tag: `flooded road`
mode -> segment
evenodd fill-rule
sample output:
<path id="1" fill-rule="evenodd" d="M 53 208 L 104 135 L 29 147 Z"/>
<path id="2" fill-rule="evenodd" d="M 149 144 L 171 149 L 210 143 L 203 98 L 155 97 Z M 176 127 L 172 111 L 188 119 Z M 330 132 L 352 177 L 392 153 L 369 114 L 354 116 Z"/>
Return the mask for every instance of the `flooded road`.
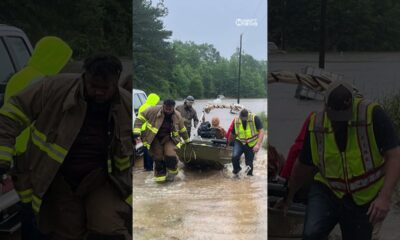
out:
<path id="1" fill-rule="evenodd" d="M 231 164 L 227 164 L 222 171 L 210 170 L 195 170 L 187 169 L 181 164 L 181 170 L 176 181 L 172 183 L 160 184 L 154 183 L 152 179 L 153 175 L 149 172 L 145 172 L 138 166 L 134 169 L 133 212 L 134 216 L 133 239 L 172 239 L 176 240 L 197 239 L 228 239 L 232 240 L 251 239 L 267 239 L 267 160 L 266 151 L 263 150 L 256 155 L 254 162 L 254 177 L 249 177 L 242 175 L 238 178 L 233 178 Z M 245 99 L 240 102 L 251 111 L 258 113 L 267 111 L 266 99 Z M 214 116 L 218 116 L 221 121 L 221 126 L 227 130 L 234 116 L 226 110 L 218 109 L 205 116 L 207 122 Z M 195 101 L 194 105 L 200 119 L 202 107 L 209 101 L 205 100 Z M 222 103 L 236 103 L 236 100 L 223 99 Z"/>

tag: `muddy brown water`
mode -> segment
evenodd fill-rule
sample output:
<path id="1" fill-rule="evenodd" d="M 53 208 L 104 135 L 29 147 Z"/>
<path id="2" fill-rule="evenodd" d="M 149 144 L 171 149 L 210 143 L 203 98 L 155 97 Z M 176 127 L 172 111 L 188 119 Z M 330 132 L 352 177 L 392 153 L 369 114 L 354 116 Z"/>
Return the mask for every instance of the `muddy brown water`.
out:
<path id="1" fill-rule="evenodd" d="M 190 170 L 180 165 L 181 170 L 176 181 L 172 183 L 157 184 L 152 181 L 152 173 L 145 172 L 138 166 L 134 169 L 133 212 L 134 221 L 133 230 L 133 239 L 143 240 L 152 239 L 180 239 L 184 240 L 191 239 L 229 240 L 254 239 L 267 239 L 267 162 L 266 151 L 263 150 L 257 154 L 254 164 L 254 177 L 241 176 L 234 179 L 231 173 L 232 168 L 230 164 L 226 165 L 224 169 L 219 171 L 213 170 Z M 245 99 L 240 102 L 252 111 L 258 113 L 266 110 L 266 100 L 252 99 L 254 100 Z M 205 117 L 210 121 L 212 116 L 219 116 L 221 120 L 221 126 L 227 129 L 234 116 L 227 111 L 215 110 Z M 208 101 L 206 100 L 196 101 L 195 107 L 200 115 L 200 110 Z M 223 100 L 223 102 L 235 102 L 235 100 Z"/>

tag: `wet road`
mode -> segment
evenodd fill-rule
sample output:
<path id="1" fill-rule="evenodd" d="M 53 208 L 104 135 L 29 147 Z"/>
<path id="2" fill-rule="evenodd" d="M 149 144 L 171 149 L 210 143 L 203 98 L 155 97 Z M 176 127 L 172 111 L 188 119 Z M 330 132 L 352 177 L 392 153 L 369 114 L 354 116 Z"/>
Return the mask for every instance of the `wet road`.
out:
<path id="1" fill-rule="evenodd" d="M 172 183 L 157 184 L 152 181 L 152 173 L 145 172 L 140 168 L 134 169 L 134 216 L 133 239 L 180 239 L 184 240 L 189 239 L 219 239 L 239 240 L 244 239 L 267 239 L 267 163 L 266 150 L 257 154 L 254 164 L 254 177 L 249 177 L 241 175 L 239 179 L 232 176 L 230 163 L 222 171 L 208 170 L 188 170 L 181 165 L 181 170 L 176 181 Z M 206 120 L 210 120 L 213 115 L 221 118 L 221 126 L 227 129 L 233 117 L 227 110 L 215 110 L 206 116 Z M 240 102 L 256 113 L 266 111 L 266 100 L 246 100 Z M 195 107 L 200 118 L 200 108 L 209 101 L 196 101 Z M 235 100 L 224 100 L 223 103 L 230 102 L 235 102 Z"/>

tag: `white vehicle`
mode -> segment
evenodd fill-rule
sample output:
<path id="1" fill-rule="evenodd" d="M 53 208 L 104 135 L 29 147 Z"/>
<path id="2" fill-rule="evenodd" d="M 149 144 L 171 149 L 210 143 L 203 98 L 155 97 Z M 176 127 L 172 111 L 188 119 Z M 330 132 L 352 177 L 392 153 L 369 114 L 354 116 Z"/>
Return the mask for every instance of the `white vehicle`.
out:
<path id="1" fill-rule="evenodd" d="M 139 110 L 140 106 L 144 104 L 146 102 L 147 98 L 147 96 L 145 92 L 141 90 L 135 89 L 134 88 L 132 92 L 133 102 L 133 122 L 134 122 Z"/>
<path id="2" fill-rule="evenodd" d="M 3 103 L 5 87 L 10 78 L 18 71 L 25 67 L 32 53 L 32 46 L 26 34 L 20 29 L 11 26 L 0 24 L 0 100 L 0 107 Z M 20 226 L 19 213 L 18 206 L 19 198 L 12 184 L 12 182 L 9 176 L 0 176 L 3 177 L 3 183 L 0 183 L 0 238 L 3 233 L 7 234 L 16 231 Z"/>

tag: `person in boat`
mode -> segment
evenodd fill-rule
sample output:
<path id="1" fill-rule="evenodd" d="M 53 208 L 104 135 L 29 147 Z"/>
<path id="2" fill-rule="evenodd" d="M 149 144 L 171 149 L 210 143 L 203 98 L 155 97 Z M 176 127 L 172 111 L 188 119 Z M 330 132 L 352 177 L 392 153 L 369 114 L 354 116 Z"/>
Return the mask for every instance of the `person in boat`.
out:
<path id="1" fill-rule="evenodd" d="M 240 113 L 240 117 L 235 117 L 234 122 L 234 128 L 233 126 L 228 143 L 229 146 L 231 142 L 234 142 L 232 160 L 233 169 L 232 173 L 236 175 L 241 171 L 240 162 L 240 158 L 243 153 L 245 156 L 245 161 L 246 165 L 250 167 L 250 169 L 247 174 L 249 176 L 253 176 L 253 162 L 255 154 L 260 150 L 264 136 L 263 125 L 259 117 L 254 114 L 249 112 L 247 109 L 243 109 Z"/>
<path id="2" fill-rule="evenodd" d="M 196 128 L 199 122 L 199 121 L 196 110 L 193 107 L 194 102 L 195 100 L 193 96 L 189 96 L 185 99 L 184 104 L 177 106 L 176 109 L 181 115 L 183 117 L 185 126 L 190 137 L 191 136 L 192 120 L 194 124 L 193 126 Z"/>
<path id="3" fill-rule="evenodd" d="M 291 174 L 287 196 L 275 206 L 281 208 L 286 212 L 292 201 L 294 196 L 298 189 L 314 175 L 314 179 L 309 192 L 303 234 L 303 239 L 325 239 L 337 223 L 341 225 L 342 239 L 372 239 L 373 228 L 384 220 L 388 213 L 391 205 L 391 197 L 400 174 L 400 153 L 399 140 L 391 121 L 381 107 L 377 104 L 356 96 L 351 85 L 343 81 L 336 81 L 328 87 L 325 97 L 325 106 L 323 111 L 311 114 L 305 138 L 303 148 Z"/>
<path id="4" fill-rule="evenodd" d="M 225 137 L 226 133 L 225 129 L 220 126 L 220 119 L 218 117 L 214 117 L 213 116 L 211 124 L 212 123 L 211 129 L 213 129 L 215 134 L 215 138 L 218 139 L 223 139 Z"/>

